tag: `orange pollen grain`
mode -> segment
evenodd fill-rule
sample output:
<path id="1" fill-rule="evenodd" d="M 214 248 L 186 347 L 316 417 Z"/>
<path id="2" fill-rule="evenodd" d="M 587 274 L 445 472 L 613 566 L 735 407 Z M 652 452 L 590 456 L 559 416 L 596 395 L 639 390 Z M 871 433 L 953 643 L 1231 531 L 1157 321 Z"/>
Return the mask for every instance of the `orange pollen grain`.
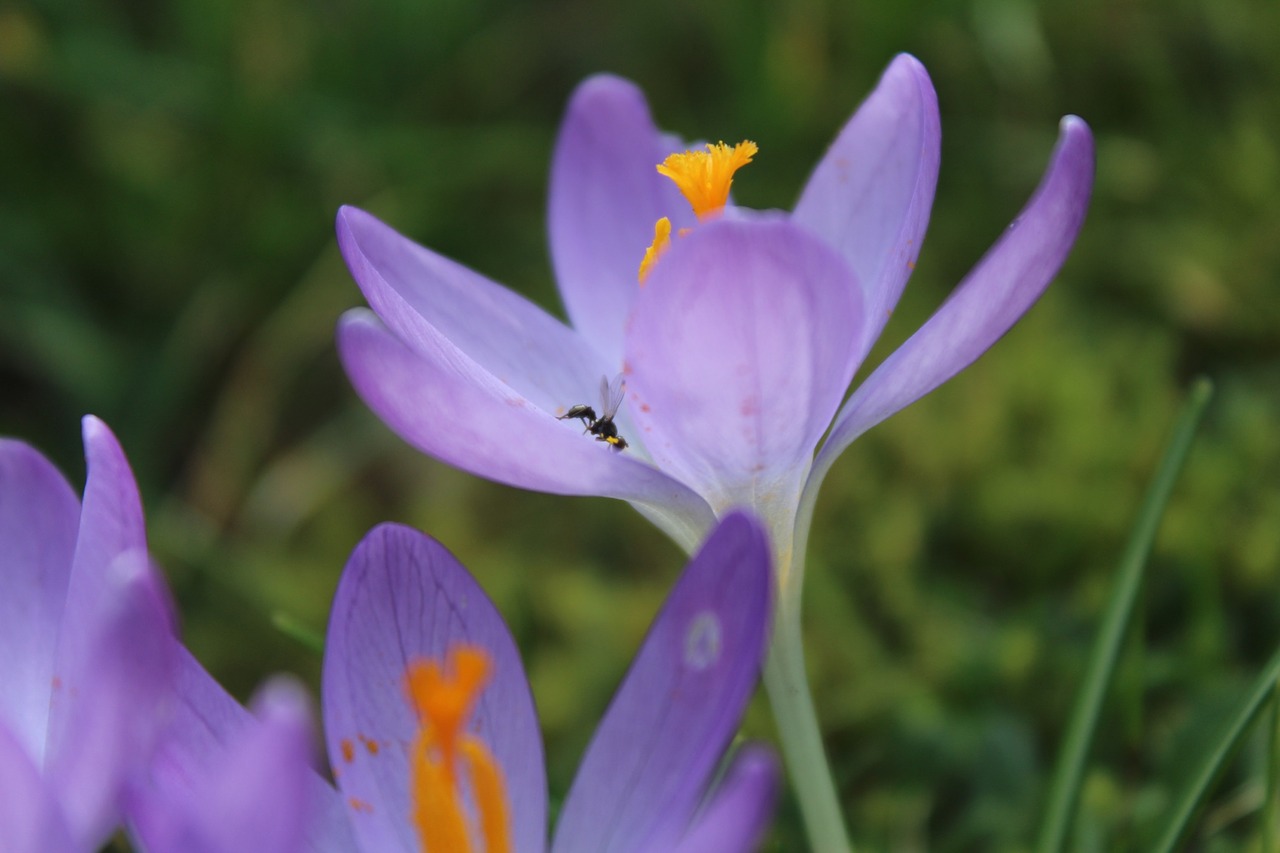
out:
<path id="1" fill-rule="evenodd" d="M 489 653 L 478 647 L 460 644 L 450 648 L 443 663 L 422 658 L 409 663 L 404 679 L 405 694 L 420 724 L 410 754 L 411 819 L 417 830 L 423 853 L 511 853 L 509 801 L 501 768 L 482 740 L 466 730 L 474 707 L 490 678 L 493 664 Z M 474 802 L 474 825 L 464 801 Z M 464 796 L 464 784 L 469 784 L 470 798 Z"/>
<path id="2" fill-rule="evenodd" d="M 344 737 L 340 742 L 340 746 L 342 757 L 345 763 L 351 763 L 354 759 L 354 746 L 351 740 Z"/>
<path id="3" fill-rule="evenodd" d="M 743 141 L 731 147 L 722 142 L 713 145 L 707 143 L 705 152 L 687 151 L 670 155 L 656 168 L 659 173 L 671 179 L 690 203 L 696 216 L 701 220 L 716 215 L 727 203 L 734 173 L 751 161 L 759 149 L 753 141 Z"/>

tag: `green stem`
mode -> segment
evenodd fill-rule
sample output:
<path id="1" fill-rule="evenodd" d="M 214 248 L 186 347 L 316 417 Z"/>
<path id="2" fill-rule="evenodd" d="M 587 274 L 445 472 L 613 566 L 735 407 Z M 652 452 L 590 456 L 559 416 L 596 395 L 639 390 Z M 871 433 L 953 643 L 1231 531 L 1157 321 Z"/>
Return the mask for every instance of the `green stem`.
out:
<path id="1" fill-rule="evenodd" d="M 803 561 L 789 559 L 794 552 L 788 547 L 774 543 L 781 553 L 778 568 L 780 586 L 772 638 L 764 675 L 764 680 L 778 730 L 781 747 L 791 782 L 797 798 L 811 849 L 825 853 L 852 853 L 853 848 L 846 833 L 834 782 L 826 755 L 806 673 L 800 617 L 800 591 Z"/>

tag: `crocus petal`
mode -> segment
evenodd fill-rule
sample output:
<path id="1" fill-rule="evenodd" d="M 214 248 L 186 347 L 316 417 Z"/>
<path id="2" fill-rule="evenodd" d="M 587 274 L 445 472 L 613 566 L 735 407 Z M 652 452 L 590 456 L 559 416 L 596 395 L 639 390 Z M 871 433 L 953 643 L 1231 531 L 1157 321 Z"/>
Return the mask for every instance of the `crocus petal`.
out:
<path id="1" fill-rule="evenodd" d="M 668 216 L 676 229 L 692 223 L 692 211 L 673 183 L 656 172 L 657 165 L 673 150 L 654 126 L 643 93 L 627 80 L 605 75 L 590 78 L 575 90 L 560 130 L 552 162 L 549 195 L 549 225 L 551 253 L 560 290 L 573 325 L 614 365 L 622 364 L 623 326 L 638 289 L 638 269 L 647 247 L 653 242 L 656 220 Z"/>
<path id="2" fill-rule="evenodd" d="M 56 653 L 45 768 L 63 799 L 69 825 L 78 841 L 90 844 L 101 841 L 118 820 L 124 781 L 148 760 L 156 729 L 155 715 L 170 678 L 172 618 L 164 586 L 149 564 L 140 497 L 129 464 L 115 436 L 101 420 L 87 415 L 82 424 L 88 472 L 74 556 Z"/>
<path id="3" fill-rule="evenodd" d="M 677 510 L 686 519 L 693 542 L 710 525 L 711 513 L 705 502 L 687 487 L 633 457 L 631 452 L 620 453 L 584 434 L 578 421 L 561 421 L 533 405 L 460 354 L 442 354 L 440 358 L 426 358 L 404 344 L 366 311 L 347 312 L 338 327 L 338 350 L 354 387 L 378 416 L 409 443 L 444 462 L 485 477 L 519 487 L 561 494 L 610 496 Z M 598 391 L 591 398 L 571 397 L 565 403 L 589 402 Z"/>
<path id="4" fill-rule="evenodd" d="M 141 499 L 128 461 L 117 439 L 104 422 L 93 416 L 86 416 L 81 423 L 87 466 L 87 477 L 67 602 L 68 620 L 77 621 L 82 613 L 97 606 L 108 567 L 123 553 L 146 553 L 146 535 Z"/>
<path id="5" fill-rule="evenodd" d="M 832 431 L 818 456 L 824 467 L 863 432 L 938 387 L 974 361 L 1001 337 L 1041 295 L 1064 261 L 1083 223 L 1092 187 L 1095 151 L 1089 127 L 1080 119 L 1070 115 L 1062 120 L 1059 138 L 1044 178 L 1023 211 L 933 316 L 859 387 L 838 415 Z"/>
<path id="6" fill-rule="evenodd" d="M 768 517 L 772 506 L 793 506 L 813 452 L 849 384 L 861 346 L 861 300 L 848 267 L 833 249 L 784 218 L 725 219 L 703 224 L 675 244 L 655 268 L 636 303 L 627 339 L 628 404 L 646 447 L 660 467 L 702 493 L 718 512 L 735 505 L 752 505 Z"/>
<path id="7" fill-rule="evenodd" d="M 740 513 L 732 513 L 716 528 L 673 589 L 591 742 L 562 810 L 553 846 L 555 853 L 595 853 L 671 849 L 685 832 L 713 772 L 734 733 L 757 679 L 767 640 L 772 579 L 765 535 L 756 521 Z"/>
<path id="8" fill-rule="evenodd" d="M 157 788 L 157 796 L 140 801 L 142 807 L 134 812 L 136 835 L 149 853 L 236 853 L 247 849 L 267 853 L 296 853 L 302 849 L 309 816 L 311 769 L 311 719 L 306 698 L 299 685 L 283 680 L 267 684 L 256 703 L 258 720 L 250 722 L 231 746 L 202 769 L 202 777 L 194 788 Z"/>
<path id="9" fill-rule="evenodd" d="M 534 405 L 548 412 L 571 405 L 583 389 L 595 388 L 602 374 L 615 375 L 619 361 L 606 361 L 578 333 L 521 296 L 456 263 L 410 241 L 369 214 L 352 207 L 342 207 L 337 218 L 338 244 L 352 273 L 373 310 L 407 345 L 429 357 L 450 357 L 459 353 L 490 377 L 489 381 L 505 384 Z"/>
<path id="10" fill-rule="evenodd" d="M 145 553 L 131 552 L 118 556 L 96 581 L 102 596 L 95 606 L 67 616 L 58 653 L 50 714 L 46 776 L 59 795 L 75 838 L 88 847 L 101 843 L 119 823 L 126 785 L 146 768 L 161 725 L 160 712 L 168 697 L 172 673 L 172 619 L 163 585 L 149 565 Z"/>
<path id="11" fill-rule="evenodd" d="M 18 735 L 0 722 L 0 849 L 9 853 L 79 853 L 86 848 L 74 844 L 56 799 Z"/>
<path id="12" fill-rule="evenodd" d="M 502 769 L 509 794 L 515 851 L 541 851 L 545 842 L 547 796 L 541 740 L 533 701 L 514 640 L 493 604 L 463 566 L 442 545 L 414 530 L 385 523 L 371 531 L 359 544 L 348 561 L 335 596 L 327 638 L 323 672 L 323 698 L 326 740 L 335 776 L 349 806 L 349 816 L 362 849 L 372 851 L 417 851 L 421 844 L 411 823 L 408 753 L 418 727 L 402 685 L 409 663 L 421 659 L 443 660 L 453 646 L 463 642 L 483 648 L 492 658 L 494 676 L 477 703 L 471 730 L 481 736 Z"/>
<path id="13" fill-rule="evenodd" d="M 842 130 L 807 182 L 792 217 L 841 252 L 866 293 L 867 348 L 879 335 L 898 300 L 918 256 L 929 218 L 939 169 L 940 130 L 936 95 L 926 70 L 914 57 L 904 54 L 894 58 L 875 89 Z"/>
<path id="14" fill-rule="evenodd" d="M 43 760 L 54 654 L 76 539 L 79 514 L 79 501 L 66 480 L 41 454 L 21 442 L 0 439 L 0 577 L 0 698 L 0 727 L 6 726 L 36 763 Z"/>
<path id="15" fill-rule="evenodd" d="M 693 827 L 681 840 L 673 853 L 699 853 L 711 850 L 726 853 L 754 850 L 771 819 L 778 791 L 779 771 L 776 759 L 768 750 L 757 747 L 746 747 L 738 754 L 709 802 L 698 816 Z"/>
<path id="16" fill-rule="evenodd" d="M 260 723 L 216 682 L 184 646 L 176 646 L 173 706 L 163 742 L 153 759 L 145 788 L 135 790 L 133 816 L 148 827 L 138 827 L 142 833 L 168 831 L 153 824 L 165 824 L 168 798 L 187 800 L 202 796 L 201 786 L 211 767 L 224 765 L 236 745 L 253 739 L 252 731 Z M 357 849 L 340 799 L 333 787 L 307 767 L 306 782 L 308 824 L 304 849 L 313 853 L 350 853 Z"/>

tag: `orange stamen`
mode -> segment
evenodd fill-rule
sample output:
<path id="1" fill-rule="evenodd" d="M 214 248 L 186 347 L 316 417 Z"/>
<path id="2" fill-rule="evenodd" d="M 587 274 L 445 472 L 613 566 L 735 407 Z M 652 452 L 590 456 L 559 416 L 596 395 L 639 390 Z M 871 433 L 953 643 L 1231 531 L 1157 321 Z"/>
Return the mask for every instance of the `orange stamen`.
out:
<path id="1" fill-rule="evenodd" d="M 655 224 L 653 243 L 646 250 L 639 269 L 639 282 L 643 284 L 652 267 L 665 252 L 670 245 L 671 223 L 667 217 L 662 217 Z"/>
<path id="2" fill-rule="evenodd" d="M 408 665 L 403 686 L 421 726 L 416 736 L 410 756 L 411 819 L 417 829 L 424 853 L 511 853 L 510 817 L 502 771 L 483 741 L 465 730 L 476 702 L 491 677 L 492 659 L 482 648 L 457 644 L 448 651 L 444 665 L 432 660 L 415 660 Z M 463 801 L 460 766 L 469 780 L 478 825 L 473 832 Z"/>

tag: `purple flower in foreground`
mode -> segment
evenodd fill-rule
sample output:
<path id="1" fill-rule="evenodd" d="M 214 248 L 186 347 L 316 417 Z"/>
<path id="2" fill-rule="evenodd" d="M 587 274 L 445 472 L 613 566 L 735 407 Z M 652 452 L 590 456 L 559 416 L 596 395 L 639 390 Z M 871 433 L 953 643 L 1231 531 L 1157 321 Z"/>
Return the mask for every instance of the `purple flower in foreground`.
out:
<path id="1" fill-rule="evenodd" d="M 497 610 L 463 566 L 437 542 L 409 528 L 383 524 L 361 542 L 347 564 L 335 598 L 325 654 L 323 696 L 328 751 L 361 851 L 542 851 L 546 849 L 547 793 L 537 715 L 515 643 Z M 766 645 L 771 580 L 765 535 L 756 523 L 737 513 L 725 519 L 691 563 L 668 598 L 596 733 L 562 808 L 551 849 L 560 853 L 626 851 L 735 851 L 752 849 L 770 814 L 777 770 L 767 752 L 743 749 L 710 799 L 703 797 L 754 688 Z"/>
<path id="2" fill-rule="evenodd" d="M 203 753 L 204 761 L 188 764 L 186 776 L 177 779 L 175 767 L 163 769 L 166 758 L 176 750 L 191 750 L 190 744 L 172 741 L 189 733 L 186 725 L 172 731 L 153 770 L 152 780 L 135 791 L 129 811 L 132 835 L 146 853 L 237 853 L 248 850 L 258 853 L 295 853 L 305 849 L 306 833 L 314 816 L 312 794 L 319 782 L 311 766 L 313 735 L 309 703 L 301 687 L 283 678 L 267 683 L 255 701 L 257 720 L 244 720 L 223 748 Z"/>
<path id="3" fill-rule="evenodd" d="M 462 565 L 437 542 L 414 530 L 388 523 L 369 533 L 348 560 L 333 606 L 324 662 L 324 716 L 329 755 L 342 798 L 294 755 L 292 771 L 286 765 L 289 745 L 262 759 L 271 736 L 183 650 L 180 657 L 176 710 L 170 736 L 153 766 L 150 814 L 137 820 L 143 840 L 155 837 L 166 803 L 178 803 L 181 827 L 208 827 L 226 801 L 199 802 L 202 768 L 231 767 L 217 779 L 255 781 L 254 765 L 273 775 L 272 800 L 292 816 L 305 807 L 305 838 L 258 848 L 272 853 L 418 850 L 487 853 L 546 850 L 547 792 L 538 722 L 515 643 L 495 607 Z M 690 564 L 661 611 L 588 749 L 560 816 L 552 851 L 686 852 L 751 850 L 769 819 L 778 779 L 773 756 L 755 746 L 741 750 L 709 799 L 704 795 L 759 676 L 770 615 L 770 569 L 765 538 L 758 524 L 737 513 L 725 519 Z M 162 825 L 164 838 L 185 837 Z M 221 792 L 242 802 L 226 784 Z M 477 838 L 496 826 L 483 845 Z M 249 741 L 259 750 L 235 747 Z"/>
<path id="4" fill-rule="evenodd" d="M 142 772 L 156 744 L 160 715 L 168 697 L 173 661 L 172 617 L 162 582 L 149 563 L 137 489 L 122 450 L 106 425 L 91 416 L 82 422 L 88 474 L 82 505 L 64 478 L 41 454 L 21 442 L 0 439 L 0 686 L 0 849 L 7 851 L 96 851 L 119 825 L 127 789 Z"/>
<path id="5" fill-rule="evenodd" d="M 180 648 L 175 683 L 175 701 L 166 735 L 152 763 L 146 783 L 135 788 L 131 810 L 134 834 L 149 853 L 192 850 L 201 853 L 229 853 L 249 849 L 266 853 L 348 853 L 357 849 L 338 794 L 311 766 L 310 717 L 294 686 L 271 681 L 259 696 L 257 715 L 249 712 L 221 687 L 185 648 Z"/>
<path id="6" fill-rule="evenodd" d="M 1024 210 L 934 315 L 842 404 L 852 377 L 888 320 L 920 251 L 936 184 L 940 136 L 935 92 L 921 63 L 904 54 L 897 58 L 818 164 L 791 213 L 721 210 L 733 172 L 755 153 L 752 144 L 666 159 L 672 144 L 654 127 L 642 94 L 627 81 L 605 76 L 588 80 L 574 93 L 551 165 L 550 248 L 571 328 L 514 293 L 404 238 L 365 212 L 345 207 L 338 216 L 339 247 L 372 309 L 348 312 L 337 330 L 340 355 L 356 389 L 380 417 L 416 447 L 462 469 L 509 484 L 553 493 L 606 495 L 627 500 L 690 549 L 716 517 L 734 506 L 753 506 L 766 520 L 785 576 L 798 512 L 811 501 L 832 461 L 860 434 L 953 377 L 1002 336 L 1039 296 L 1062 264 L 1081 226 L 1092 184 L 1093 148 L 1089 128 L 1077 117 L 1064 118 L 1048 171 Z M 626 377 L 626 399 L 616 423 L 629 448 L 618 453 L 561 416 L 573 405 L 596 405 L 600 377 Z"/>

